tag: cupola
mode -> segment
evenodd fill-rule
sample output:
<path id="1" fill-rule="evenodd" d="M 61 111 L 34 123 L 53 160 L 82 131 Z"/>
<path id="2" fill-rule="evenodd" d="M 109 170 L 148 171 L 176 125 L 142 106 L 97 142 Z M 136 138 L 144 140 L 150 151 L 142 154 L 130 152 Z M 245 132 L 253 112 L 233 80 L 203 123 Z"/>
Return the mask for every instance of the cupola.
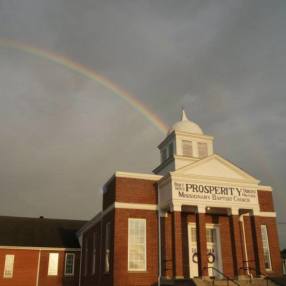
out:
<path id="1" fill-rule="evenodd" d="M 165 139 L 161 143 L 158 147 L 160 151 L 161 157 L 161 163 L 153 172 L 157 174 L 164 175 L 168 172 L 173 171 L 180 168 L 199 160 L 209 156 L 213 154 L 213 137 L 204 134 L 202 130 L 199 125 L 192 121 L 188 119 L 186 112 L 182 109 L 181 120 L 174 124 L 170 129 Z"/>

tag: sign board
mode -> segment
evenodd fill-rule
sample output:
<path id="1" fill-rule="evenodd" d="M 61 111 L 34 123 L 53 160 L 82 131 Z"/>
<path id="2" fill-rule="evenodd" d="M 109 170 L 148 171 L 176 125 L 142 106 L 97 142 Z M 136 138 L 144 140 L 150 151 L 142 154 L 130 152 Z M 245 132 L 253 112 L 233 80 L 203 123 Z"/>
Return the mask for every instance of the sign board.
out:
<path id="1" fill-rule="evenodd" d="M 173 184 L 173 199 L 185 200 L 186 201 L 190 200 L 193 202 L 199 201 L 202 202 L 218 204 L 225 203 L 247 205 L 254 205 L 258 204 L 258 195 L 256 189 L 250 189 L 238 187 L 203 184 L 186 183 L 182 182 L 174 181 Z"/>

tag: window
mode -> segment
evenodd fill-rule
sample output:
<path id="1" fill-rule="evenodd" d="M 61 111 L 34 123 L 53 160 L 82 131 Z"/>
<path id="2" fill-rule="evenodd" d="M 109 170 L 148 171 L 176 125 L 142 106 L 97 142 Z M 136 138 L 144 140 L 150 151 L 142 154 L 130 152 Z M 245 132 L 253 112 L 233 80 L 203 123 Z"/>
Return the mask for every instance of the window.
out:
<path id="1" fill-rule="evenodd" d="M 109 221 L 106 225 L 105 232 L 105 271 L 107 274 L 110 270 L 110 223 Z"/>
<path id="2" fill-rule="evenodd" d="M 268 237 L 267 226 L 265 225 L 261 225 L 261 233 L 262 237 L 263 251 L 264 255 L 265 269 L 268 270 L 272 270 L 271 260 L 270 253 Z"/>
<path id="3" fill-rule="evenodd" d="M 66 253 L 65 258 L 65 275 L 68 276 L 73 276 L 74 274 L 74 268 L 75 254 L 73 253 Z"/>
<path id="4" fill-rule="evenodd" d="M 168 146 L 168 158 L 170 158 L 173 154 L 174 150 L 174 146 L 173 143 L 170 143 Z"/>
<path id="5" fill-rule="evenodd" d="M 88 238 L 86 238 L 84 246 L 84 276 L 87 276 L 88 270 Z"/>
<path id="6" fill-rule="evenodd" d="M 136 219 L 130 218 L 128 221 L 128 271 L 146 271 L 146 220 L 144 219 Z"/>
<path id="7" fill-rule="evenodd" d="M 13 276 L 14 261 L 14 257 L 16 256 L 13 255 L 6 255 L 5 257 L 5 261 L 3 277 L 6 278 L 12 278 Z"/>
<path id="8" fill-rule="evenodd" d="M 208 143 L 198 142 L 198 154 L 199 158 L 203 158 L 208 156 L 207 144 Z"/>
<path id="9" fill-rule="evenodd" d="M 216 241 L 216 230 L 212 228 L 207 228 L 206 230 L 206 234 L 207 242 L 215 243 Z"/>
<path id="10" fill-rule="evenodd" d="M 192 142 L 190 141 L 183 140 L 182 143 L 183 156 L 185 156 L 192 157 L 193 155 L 193 151 Z"/>
<path id="11" fill-rule="evenodd" d="M 164 162 L 167 158 L 167 149 L 165 148 L 161 150 L 161 162 Z"/>
<path id="12" fill-rule="evenodd" d="M 58 264 L 59 254 L 57 253 L 49 253 L 49 258 L 48 271 L 48 275 L 51 276 L 57 276 L 58 274 Z"/>
<path id="13" fill-rule="evenodd" d="M 96 234 L 94 231 L 93 236 L 93 255 L 92 270 L 92 274 L 94 275 L 96 271 Z"/>

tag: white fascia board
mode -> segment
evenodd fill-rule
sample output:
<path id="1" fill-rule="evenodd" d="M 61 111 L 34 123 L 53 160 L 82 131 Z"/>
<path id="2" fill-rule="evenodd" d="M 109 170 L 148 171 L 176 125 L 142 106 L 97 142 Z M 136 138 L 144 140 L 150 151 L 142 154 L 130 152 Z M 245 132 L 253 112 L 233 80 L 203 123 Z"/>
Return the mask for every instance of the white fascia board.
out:
<path id="1" fill-rule="evenodd" d="M 155 204 L 143 204 L 129 203 L 115 202 L 114 207 L 114 208 L 119 209 L 124 209 L 147 210 L 151 210 L 155 211 L 158 210 L 158 206 Z"/>
<path id="2" fill-rule="evenodd" d="M 277 216 L 276 212 L 261 212 L 260 210 L 259 215 L 261 217 L 272 217 L 273 218 L 277 217 Z"/>
<path id="3" fill-rule="evenodd" d="M 271 186 L 259 185 L 258 186 L 258 191 L 267 191 L 272 192 L 273 191 Z"/>
<path id="4" fill-rule="evenodd" d="M 198 134 L 186 132 L 176 130 L 174 131 L 175 135 L 190 137 L 194 138 L 203 139 L 214 140 L 214 137 L 209 135 L 202 134 Z"/>
<path id="5" fill-rule="evenodd" d="M 124 172 L 116 171 L 115 176 L 115 177 L 128 178 L 141 179 L 157 181 L 161 179 L 163 177 L 159 175 L 149 174 L 140 173 Z"/>
<path id="6" fill-rule="evenodd" d="M 19 246 L 15 246 L 11 245 L 13 246 L 0 246 L 0 249 L 6 249 L 23 250 L 34 250 L 51 251 L 80 251 L 80 248 L 66 248 L 58 247 L 60 248 L 54 247 L 35 247 Z"/>

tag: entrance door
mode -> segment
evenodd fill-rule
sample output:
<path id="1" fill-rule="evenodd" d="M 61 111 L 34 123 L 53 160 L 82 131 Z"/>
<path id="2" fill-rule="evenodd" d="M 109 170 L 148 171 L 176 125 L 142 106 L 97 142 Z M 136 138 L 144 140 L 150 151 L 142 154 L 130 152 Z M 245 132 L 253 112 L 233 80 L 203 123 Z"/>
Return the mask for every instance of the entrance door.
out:
<path id="1" fill-rule="evenodd" d="M 221 249 L 220 242 L 219 227 L 214 225 L 210 226 L 207 225 L 206 231 L 207 247 L 208 263 L 208 267 L 213 267 L 217 269 L 222 272 L 222 268 Z M 209 268 L 208 273 L 209 276 L 220 276 L 218 272 L 215 271 L 211 268 Z"/>
<path id="2" fill-rule="evenodd" d="M 189 264 L 190 270 L 189 268 L 190 276 L 191 278 L 196 277 L 198 277 L 198 261 L 197 244 L 196 225 L 192 223 L 191 223 L 189 224 L 188 225 L 188 232 L 189 250 Z"/>

